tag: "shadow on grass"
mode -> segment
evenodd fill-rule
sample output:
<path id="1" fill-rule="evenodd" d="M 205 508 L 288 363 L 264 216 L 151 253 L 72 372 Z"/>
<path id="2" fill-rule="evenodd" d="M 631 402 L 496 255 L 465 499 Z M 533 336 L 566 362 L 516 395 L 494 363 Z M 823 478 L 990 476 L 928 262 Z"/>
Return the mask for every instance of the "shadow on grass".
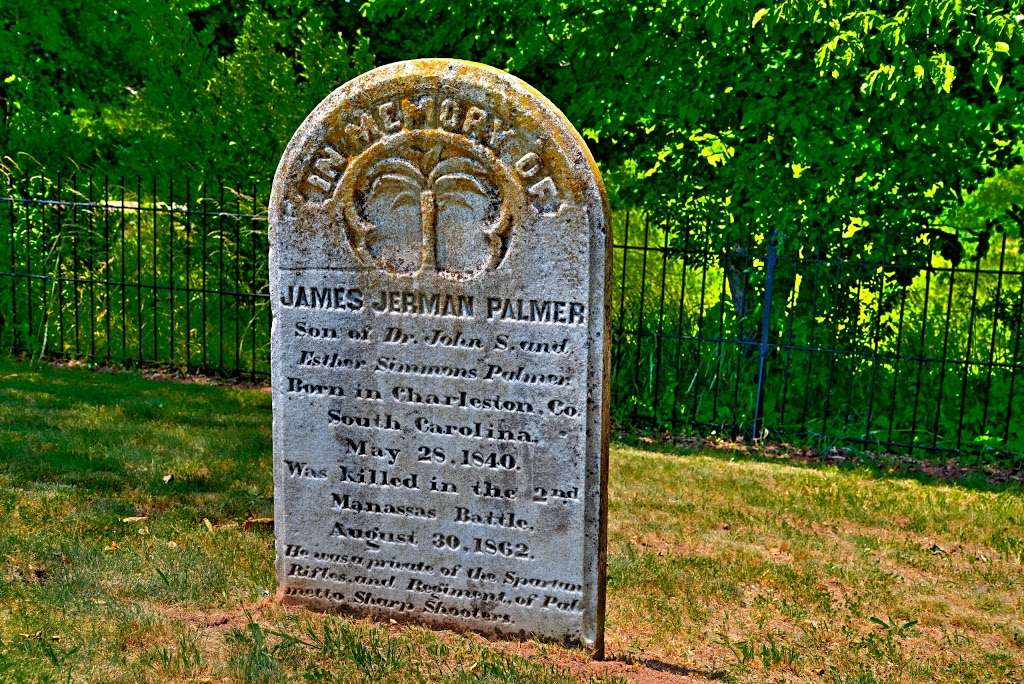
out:
<path id="1" fill-rule="evenodd" d="M 271 476 L 270 395 L 264 392 L 190 383 L 153 381 L 134 373 L 40 366 L 6 359 L 0 361 L 0 474 L 9 477 L 13 486 L 27 486 L 41 482 L 74 487 L 94 495 L 143 497 L 161 507 L 175 499 L 227 497 L 219 503 L 228 508 L 237 508 L 230 500 L 242 494 L 237 506 L 267 508 L 272 494 Z"/>
<path id="2" fill-rule="evenodd" d="M 725 680 L 730 676 L 726 670 L 716 670 L 696 669 L 678 665 L 654 658 L 639 658 L 626 655 L 614 657 L 610 659 L 632 665 L 639 665 L 655 671 L 682 677 L 695 677 L 715 681 Z"/>
<path id="3" fill-rule="evenodd" d="M 884 478 L 911 480 L 924 485 L 954 486 L 983 492 L 1024 494 L 1024 483 L 1013 479 L 997 480 L 982 471 L 972 468 L 956 468 L 957 477 L 934 475 L 928 461 L 909 461 L 893 455 L 870 457 L 849 452 L 840 459 L 830 458 L 809 450 L 780 447 L 769 450 L 757 447 L 727 447 L 698 443 L 693 446 L 683 446 L 617 431 L 613 443 L 641 451 L 680 456 L 699 455 L 731 461 L 745 460 L 764 463 L 783 464 L 795 467 L 819 470 L 832 469 L 842 472 L 853 472 L 879 479 Z"/>

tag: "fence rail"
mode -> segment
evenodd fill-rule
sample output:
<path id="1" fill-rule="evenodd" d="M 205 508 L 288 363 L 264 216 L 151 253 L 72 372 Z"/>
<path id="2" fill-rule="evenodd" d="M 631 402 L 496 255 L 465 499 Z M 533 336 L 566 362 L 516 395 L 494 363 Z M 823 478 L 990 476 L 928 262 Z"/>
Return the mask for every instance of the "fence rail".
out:
<path id="1" fill-rule="evenodd" d="M 706 231 L 670 224 L 648 212 L 617 211 L 614 226 L 612 415 L 619 425 L 760 439 L 809 441 L 818 446 L 852 444 L 874 449 L 1024 460 L 1024 258 L 1020 223 L 997 228 L 987 254 L 950 261 L 932 243 L 918 263 L 876 263 L 865 257 L 810 255 L 781 247 L 773 235 L 756 237 L 726 253 L 714 248 Z M 269 327 L 265 188 L 239 188 L 220 183 L 33 177 L 0 184 L 0 349 L 125 366 L 167 365 L 191 372 L 263 380 L 269 376 Z"/>
<path id="2" fill-rule="evenodd" d="M 192 372 L 258 379 L 269 377 L 269 308 L 266 272 L 267 236 L 264 206 L 254 188 L 240 190 L 221 183 L 150 183 L 71 178 L 50 180 L 35 178 L 8 185 L 0 203 L 0 211 L 6 210 L 8 227 L 0 241 L 0 279 L 8 282 L 0 291 L 0 340 L 8 349 L 106 364 L 174 366 Z"/>

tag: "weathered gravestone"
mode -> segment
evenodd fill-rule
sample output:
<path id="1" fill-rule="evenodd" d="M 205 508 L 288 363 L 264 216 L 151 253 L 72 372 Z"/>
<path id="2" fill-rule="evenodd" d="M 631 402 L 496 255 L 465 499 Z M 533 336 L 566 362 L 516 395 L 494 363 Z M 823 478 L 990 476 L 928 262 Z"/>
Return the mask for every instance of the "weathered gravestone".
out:
<path id="1" fill-rule="evenodd" d="M 270 207 L 274 458 L 277 568 L 282 601 L 511 636 L 537 636 L 603 648 L 608 344 L 607 301 L 609 227 L 606 200 L 593 160 L 580 137 L 556 107 L 523 82 L 495 69 L 454 60 L 417 60 L 380 67 L 342 86 L 316 108 L 293 136 L 276 173 Z"/>

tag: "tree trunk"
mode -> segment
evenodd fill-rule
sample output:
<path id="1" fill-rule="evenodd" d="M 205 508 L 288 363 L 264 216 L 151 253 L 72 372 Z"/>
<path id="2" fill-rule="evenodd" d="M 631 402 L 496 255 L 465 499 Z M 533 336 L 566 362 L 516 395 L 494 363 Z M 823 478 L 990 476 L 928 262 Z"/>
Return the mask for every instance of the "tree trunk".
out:
<path id="1" fill-rule="evenodd" d="M 756 325 L 751 325 L 751 315 L 755 306 L 757 297 L 749 278 L 749 274 L 753 264 L 750 252 L 742 247 L 734 246 L 727 251 L 722 260 L 722 265 L 728 284 L 731 302 L 736 316 L 737 324 L 737 340 L 742 343 L 745 353 L 752 353 L 756 348 Z"/>
<path id="2" fill-rule="evenodd" d="M 7 89 L 4 84 L 0 84 L 0 117 L 2 117 L 2 121 L 0 121 L 0 149 L 9 149 L 11 109 L 11 105 Z"/>
<path id="3" fill-rule="evenodd" d="M 420 272 L 434 272 L 436 268 L 436 247 L 437 240 L 435 220 L 436 216 L 435 194 L 431 191 L 422 191 L 421 196 L 420 208 L 422 239 L 422 248 Z"/>

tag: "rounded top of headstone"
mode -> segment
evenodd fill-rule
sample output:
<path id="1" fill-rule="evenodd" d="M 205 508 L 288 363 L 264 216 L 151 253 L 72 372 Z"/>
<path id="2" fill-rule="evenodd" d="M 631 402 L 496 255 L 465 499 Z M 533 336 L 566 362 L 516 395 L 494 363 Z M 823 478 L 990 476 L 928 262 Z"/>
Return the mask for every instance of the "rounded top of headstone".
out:
<path id="1" fill-rule="evenodd" d="M 335 90 L 314 109 L 291 138 L 275 175 L 269 210 L 271 247 L 305 255 L 310 266 L 346 266 L 382 271 L 398 277 L 438 277 L 454 280 L 472 279 L 501 265 L 522 228 L 542 223 L 584 224 L 603 235 L 607 229 L 607 201 L 596 165 L 581 137 L 561 112 L 535 89 L 512 75 L 486 65 L 451 59 L 418 59 L 381 66 L 350 81 Z"/>

